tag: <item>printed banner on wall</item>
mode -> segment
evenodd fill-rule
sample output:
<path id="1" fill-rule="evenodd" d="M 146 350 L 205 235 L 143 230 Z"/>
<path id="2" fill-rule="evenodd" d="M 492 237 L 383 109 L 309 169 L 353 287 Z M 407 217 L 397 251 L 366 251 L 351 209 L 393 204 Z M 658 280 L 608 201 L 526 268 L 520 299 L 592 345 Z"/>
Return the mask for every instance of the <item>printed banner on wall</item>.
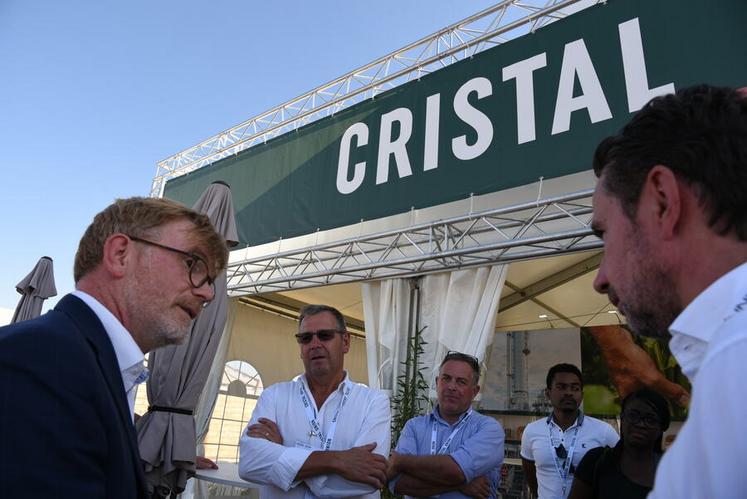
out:
<path id="1" fill-rule="evenodd" d="M 564 328 L 529 331 L 520 331 L 505 333 L 496 333 L 491 346 L 485 379 L 482 380 L 480 410 L 488 410 L 518 412 L 529 412 L 537 414 L 547 414 L 552 410 L 549 401 L 545 395 L 547 373 L 550 367 L 559 363 L 570 363 L 580 367 L 582 363 L 579 328 Z"/>
<path id="2" fill-rule="evenodd" d="M 622 326 L 596 326 L 590 327 L 496 333 L 491 349 L 485 378 L 482 382 L 480 409 L 505 412 L 548 414 L 552 409 L 545 394 L 547 373 L 550 367 L 559 363 L 570 363 L 580 367 L 584 380 L 583 410 L 590 414 L 616 417 L 620 412 L 620 402 L 628 394 L 644 386 L 660 393 L 669 400 L 672 417 L 681 420 L 685 418 L 690 395 L 690 385 L 668 348 L 666 340 L 634 336 Z"/>
<path id="3" fill-rule="evenodd" d="M 683 420 L 686 416 L 690 395 L 690 385 L 670 351 L 666 340 L 636 336 L 622 326 L 596 326 L 581 329 L 581 341 L 582 371 L 585 379 L 584 396 L 584 405 L 587 412 L 596 414 L 617 415 L 620 411 L 620 401 L 628 394 L 644 386 L 662 394 L 670 403 L 670 409 L 673 419 Z"/>

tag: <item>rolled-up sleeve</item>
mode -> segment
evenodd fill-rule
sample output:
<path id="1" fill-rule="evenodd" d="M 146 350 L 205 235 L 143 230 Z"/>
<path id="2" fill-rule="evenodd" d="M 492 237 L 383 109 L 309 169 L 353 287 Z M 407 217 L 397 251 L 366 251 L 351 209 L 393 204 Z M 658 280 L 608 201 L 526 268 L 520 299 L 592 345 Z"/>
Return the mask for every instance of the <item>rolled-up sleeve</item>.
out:
<path id="1" fill-rule="evenodd" d="M 360 426 L 360 432 L 351 448 L 376 442 L 376 447 L 373 452 L 388 458 L 390 448 L 391 438 L 390 428 L 391 424 L 391 416 L 389 399 L 382 391 L 374 390 L 366 407 L 355 407 L 355 411 L 363 411 L 364 417 Z M 336 474 L 325 474 L 314 477 L 305 480 L 306 485 L 310 488 L 313 494 L 319 497 L 348 497 L 369 494 L 375 491 L 375 488 L 362 483 L 349 481 Z"/>
<path id="2" fill-rule="evenodd" d="M 475 478 L 486 474 L 502 464 L 504 455 L 504 445 L 505 435 L 503 429 L 497 421 L 489 417 L 483 417 L 480 422 L 478 430 L 468 438 L 464 440 L 458 448 L 450 454 L 461 469 L 468 483 Z"/>
<path id="3" fill-rule="evenodd" d="M 312 451 L 305 449 L 280 445 L 264 439 L 249 437 L 245 428 L 240 439 L 239 476 L 243 479 L 265 485 L 273 485 L 286 491 L 297 484 L 295 477 Z M 266 418 L 277 422 L 275 390 L 271 387 L 263 391 L 258 401 L 247 427 L 257 422 L 258 418 Z"/>

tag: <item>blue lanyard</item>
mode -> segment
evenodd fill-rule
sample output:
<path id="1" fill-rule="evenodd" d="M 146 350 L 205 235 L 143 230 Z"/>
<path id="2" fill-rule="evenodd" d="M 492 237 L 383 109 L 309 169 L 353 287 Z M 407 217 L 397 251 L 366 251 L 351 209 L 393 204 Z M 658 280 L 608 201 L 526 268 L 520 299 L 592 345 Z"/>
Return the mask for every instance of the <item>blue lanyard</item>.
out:
<path id="1" fill-rule="evenodd" d="M 561 480 L 562 485 L 563 497 L 566 497 L 567 481 L 571 464 L 577 441 L 580 426 L 577 420 L 573 436 L 570 447 L 567 452 L 567 455 L 561 466 L 558 456 L 555 451 L 555 446 L 552 439 L 552 429 L 554 424 L 551 420 L 548 424 L 548 434 L 550 446 L 550 451 L 552 455 L 556 470 Z M 559 445 L 561 443 L 559 439 Z"/>
<path id="2" fill-rule="evenodd" d="M 439 456 L 445 454 L 449 447 L 454 437 L 460 429 L 461 429 L 472 414 L 472 409 L 470 408 L 462 420 L 455 427 L 442 445 L 438 452 Z M 430 449 L 430 455 L 436 455 L 437 428 L 438 422 L 434 419 L 432 426 L 432 435 Z"/>

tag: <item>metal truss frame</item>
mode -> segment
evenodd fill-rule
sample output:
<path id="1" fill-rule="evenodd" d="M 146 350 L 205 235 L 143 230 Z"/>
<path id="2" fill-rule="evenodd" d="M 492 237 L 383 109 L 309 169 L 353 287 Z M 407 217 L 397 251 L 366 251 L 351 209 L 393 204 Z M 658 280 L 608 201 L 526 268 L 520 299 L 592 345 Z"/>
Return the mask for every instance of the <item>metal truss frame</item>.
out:
<path id="1" fill-rule="evenodd" d="M 416 79 L 496 45 L 531 32 L 568 15 L 570 9 L 602 0 L 504 0 L 493 6 L 316 88 L 294 99 L 284 103 L 159 162 L 149 195 L 156 197 L 161 196 L 167 180 L 180 176 L 320 119 L 375 96 L 392 88 Z"/>
<path id="2" fill-rule="evenodd" d="M 594 236 L 590 227 L 592 209 L 591 198 L 593 190 L 583 191 L 417 225 L 402 229 L 389 231 L 233 262 L 228 267 L 228 293 L 232 296 L 282 291 L 349 282 L 418 275 L 441 271 L 501 263 L 602 248 L 602 242 Z"/>

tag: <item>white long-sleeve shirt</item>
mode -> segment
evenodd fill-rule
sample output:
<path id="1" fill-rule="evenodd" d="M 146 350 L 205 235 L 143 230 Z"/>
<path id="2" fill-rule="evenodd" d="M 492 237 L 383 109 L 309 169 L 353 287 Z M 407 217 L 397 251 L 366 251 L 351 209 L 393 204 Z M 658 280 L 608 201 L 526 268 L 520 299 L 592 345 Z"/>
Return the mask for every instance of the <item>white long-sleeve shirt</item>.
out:
<path id="1" fill-rule="evenodd" d="M 278 425 L 283 441 L 282 446 L 264 439 L 248 437 L 245 429 L 240 440 L 240 452 L 239 475 L 244 479 L 263 485 L 260 494 L 260 498 L 304 498 L 308 492 L 318 497 L 346 497 L 379 498 L 379 491 L 368 485 L 347 480 L 335 474 L 325 474 L 299 481 L 294 479 L 313 450 L 320 450 L 322 445 L 319 439 L 312 431 L 299 391 L 301 383 L 305 389 L 312 406 L 316 406 L 304 374 L 290 382 L 278 383 L 264 390 L 258 401 L 248 426 L 257 422 L 260 417 L 270 419 Z M 324 435 L 328 435 L 346 389 L 350 388 L 349 397 L 340 411 L 330 450 L 344 450 L 375 442 L 375 453 L 388 457 L 390 446 L 390 403 L 385 393 L 351 381 L 346 378 L 315 413 Z"/>
<path id="2" fill-rule="evenodd" d="M 649 499 L 715 498 L 722 499 L 747 498 L 747 476 L 745 465 L 747 454 L 747 398 L 745 394 L 745 377 L 747 370 L 747 262 L 716 281 L 691 302 L 670 327 L 671 336 L 670 349 L 693 385 L 693 391 L 687 419 L 673 444 L 664 455 L 657 470 L 654 489 L 649 495 Z"/>

